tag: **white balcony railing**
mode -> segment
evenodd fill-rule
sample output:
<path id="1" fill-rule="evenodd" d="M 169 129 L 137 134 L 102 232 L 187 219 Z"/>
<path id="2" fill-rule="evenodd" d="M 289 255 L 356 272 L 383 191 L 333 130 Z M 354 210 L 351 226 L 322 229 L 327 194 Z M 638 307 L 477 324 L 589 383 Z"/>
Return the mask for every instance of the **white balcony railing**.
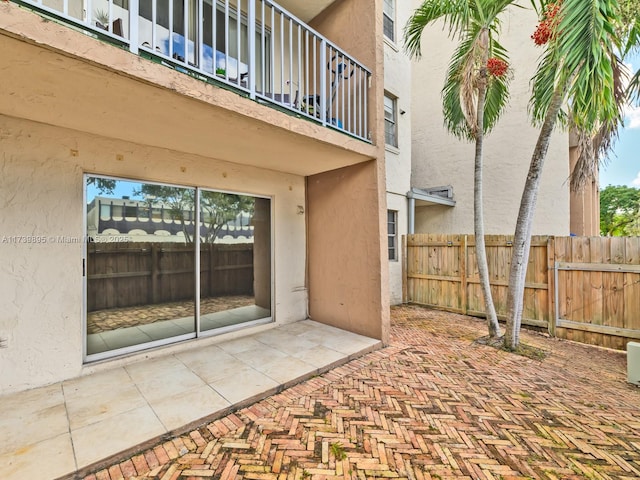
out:
<path id="1" fill-rule="evenodd" d="M 367 121 L 369 70 L 334 44 L 271 0 L 15 0 L 27 5 L 31 5 L 128 47 L 131 52 L 150 56 L 175 69 L 203 79 L 221 82 L 246 93 L 250 98 L 275 105 L 366 141 L 371 141 Z"/>

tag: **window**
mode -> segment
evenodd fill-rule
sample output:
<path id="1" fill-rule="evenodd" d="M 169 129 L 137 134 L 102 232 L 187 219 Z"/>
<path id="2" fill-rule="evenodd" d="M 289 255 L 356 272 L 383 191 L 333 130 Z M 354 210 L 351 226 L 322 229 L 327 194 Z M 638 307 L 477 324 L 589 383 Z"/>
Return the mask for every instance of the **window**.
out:
<path id="1" fill-rule="evenodd" d="M 398 147 L 397 134 L 397 125 L 396 121 L 397 115 L 397 99 L 385 94 L 384 99 L 385 127 L 385 143 L 394 147 Z"/>
<path id="2" fill-rule="evenodd" d="M 397 261 L 398 259 L 397 244 L 398 246 L 397 237 L 397 211 L 388 210 L 387 215 L 388 237 L 388 259 L 393 261 Z"/>
<path id="3" fill-rule="evenodd" d="M 395 0 L 384 0 L 383 13 L 383 31 L 385 36 L 391 41 L 395 41 L 395 30 L 394 26 L 395 20 Z"/>

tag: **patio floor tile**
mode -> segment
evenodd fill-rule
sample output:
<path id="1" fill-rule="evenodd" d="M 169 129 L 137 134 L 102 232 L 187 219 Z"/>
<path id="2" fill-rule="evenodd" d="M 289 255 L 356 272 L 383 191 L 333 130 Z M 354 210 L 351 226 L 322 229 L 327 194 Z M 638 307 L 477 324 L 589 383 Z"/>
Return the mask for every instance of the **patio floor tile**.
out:
<path id="1" fill-rule="evenodd" d="M 69 432 L 29 445 L 25 445 L 12 451 L 0 455 L 0 467 L 2 474 L 2 480 L 18 480 L 56 478 L 67 473 L 75 468 L 74 453 Z"/>
<path id="2" fill-rule="evenodd" d="M 306 375 L 315 373 L 318 368 L 313 365 L 293 356 L 286 356 L 273 358 L 258 365 L 254 368 L 280 383 L 283 383 Z"/>
<path id="3" fill-rule="evenodd" d="M 211 383 L 211 387 L 231 403 L 236 403 L 246 399 L 251 398 L 275 388 L 279 385 L 275 380 L 264 374 L 248 366 L 241 369 L 237 370 L 225 377 L 218 379 Z"/>
<path id="4" fill-rule="evenodd" d="M 139 407 L 145 406 L 147 402 L 134 383 L 130 382 L 123 384 L 114 383 L 111 387 L 102 391 L 86 391 L 86 395 L 77 395 L 71 398 L 66 398 L 66 405 L 69 417 L 69 425 L 72 430 L 78 429 Z"/>
<path id="5" fill-rule="evenodd" d="M 14 451 L 24 442 L 28 444 L 35 444 L 61 435 L 69 431 L 67 416 L 64 402 L 57 403 L 43 408 L 36 408 L 38 400 L 18 406 L 10 410 L 0 409 L 0 455 Z"/>
<path id="6" fill-rule="evenodd" d="M 152 408 L 164 426 L 168 431 L 172 431 L 209 415 L 214 411 L 222 410 L 231 404 L 208 385 L 203 385 L 193 389 L 181 391 L 169 397 L 165 397 L 160 400 L 149 402 Z"/>
<path id="7" fill-rule="evenodd" d="M 126 450 L 132 446 L 162 435 L 166 430 L 150 406 L 146 405 L 72 431 L 72 435 L 77 465 L 82 466 L 89 465 L 99 460 Z"/>

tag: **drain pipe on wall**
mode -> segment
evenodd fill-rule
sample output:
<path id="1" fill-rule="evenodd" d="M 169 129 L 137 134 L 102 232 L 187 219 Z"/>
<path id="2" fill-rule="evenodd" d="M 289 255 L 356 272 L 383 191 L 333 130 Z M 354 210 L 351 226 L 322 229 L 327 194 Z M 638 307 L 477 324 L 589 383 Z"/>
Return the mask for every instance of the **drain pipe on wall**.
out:
<path id="1" fill-rule="evenodd" d="M 444 205 L 453 207 L 457 204 L 453 198 L 453 187 L 449 185 L 448 186 L 436 187 L 432 187 L 428 189 L 419 189 L 414 187 L 409 191 L 407 192 L 406 196 L 409 201 L 408 214 L 408 234 L 415 234 L 415 213 L 416 199 L 424 202 L 428 205 Z"/>
<path id="2" fill-rule="evenodd" d="M 409 205 L 408 206 L 408 234 L 415 234 L 415 198 L 413 198 L 412 192 L 408 192 L 407 195 Z"/>

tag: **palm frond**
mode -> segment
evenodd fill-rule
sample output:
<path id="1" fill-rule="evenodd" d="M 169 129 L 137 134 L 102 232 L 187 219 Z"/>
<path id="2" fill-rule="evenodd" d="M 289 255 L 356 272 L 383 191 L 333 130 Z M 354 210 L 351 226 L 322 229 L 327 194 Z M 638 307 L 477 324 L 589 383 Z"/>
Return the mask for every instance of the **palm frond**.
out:
<path id="1" fill-rule="evenodd" d="M 627 74 L 625 66 L 617 56 L 613 55 L 611 59 L 614 71 L 614 100 L 618 110 L 618 115 L 612 118 L 603 120 L 594 136 L 584 131 L 579 131 L 578 154 L 578 159 L 571 173 L 570 186 L 572 192 L 577 192 L 583 189 L 588 182 L 594 179 L 599 165 L 612 149 L 624 120 L 624 108 L 627 102 L 627 92 L 624 85 L 627 78 Z"/>
<path id="2" fill-rule="evenodd" d="M 558 22 L 555 36 L 550 40 L 533 80 L 533 91 L 531 109 L 533 120 L 539 123 L 546 113 L 554 86 L 566 89 L 571 119 L 579 130 L 594 135 L 603 124 L 613 122 L 619 115 L 619 109 L 615 97 L 616 84 L 615 73 L 615 50 L 622 47 L 614 28 L 619 20 L 616 0 L 563 0 L 558 17 Z"/>
<path id="3" fill-rule="evenodd" d="M 559 81 L 559 73 L 561 69 L 561 62 L 559 57 L 553 49 L 547 49 L 542 56 L 535 74 L 531 81 L 532 94 L 529 106 L 530 114 L 532 118 L 534 125 L 540 126 L 545 118 L 553 96 L 553 93 Z"/>
<path id="4" fill-rule="evenodd" d="M 614 0 L 564 0 L 561 8 L 563 12 L 558 27 L 559 32 L 555 46 L 563 62 L 562 69 L 563 81 L 568 81 L 570 75 L 575 75 L 575 80 L 569 84 L 568 94 L 571 100 L 572 119 L 580 129 L 594 133 L 602 123 L 614 121 L 619 115 L 619 110 L 615 96 L 616 84 L 615 73 L 617 57 L 615 51 L 621 48 L 620 42 L 613 28 L 619 18 L 615 9 L 618 3 Z"/>
<path id="5" fill-rule="evenodd" d="M 422 54 L 421 49 L 421 39 L 424 29 L 430 24 L 438 20 L 442 19 L 446 28 L 448 27 L 450 37 L 455 36 L 464 31 L 469 21 L 471 15 L 470 6 L 473 0 L 425 0 L 414 12 L 408 21 L 404 28 L 404 49 L 410 57 L 420 58 Z"/>
<path id="6" fill-rule="evenodd" d="M 490 132 L 496 125 L 509 100 L 509 86 L 512 76 L 508 74 L 501 77 L 492 77 L 489 81 L 485 100 L 484 119 L 484 127 L 485 133 Z M 506 49 L 493 37 L 490 44 L 489 55 L 492 57 L 498 58 L 509 64 L 509 58 Z"/>
<path id="7" fill-rule="evenodd" d="M 628 99 L 633 102 L 640 103 L 640 70 L 638 70 L 632 77 L 627 88 L 627 92 L 626 94 Z"/>
<path id="8" fill-rule="evenodd" d="M 578 156 L 575 164 L 570 174 L 570 188 L 572 192 L 579 192 L 592 180 L 596 178 L 598 162 L 597 163 L 592 136 L 583 131 L 576 132 L 578 140 L 577 145 Z"/>
<path id="9" fill-rule="evenodd" d="M 426 26 L 439 19 L 443 20 L 450 37 L 459 37 L 459 42 L 450 61 L 447 71 L 445 85 L 442 91 L 444 120 L 446 128 L 457 137 L 471 140 L 475 138 L 477 127 L 477 91 L 480 73 L 485 66 L 487 54 L 503 59 L 508 63 L 508 57 L 503 46 L 494 40 L 499 36 L 500 24 L 499 16 L 515 0 L 425 0 L 414 13 L 405 27 L 405 49 L 411 56 L 419 57 L 421 53 L 421 35 Z M 484 132 L 490 131 L 494 127 L 508 100 L 508 91 L 509 77 L 497 79 L 490 78 L 487 85 L 487 93 L 484 111 Z M 488 35 L 488 40 L 481 38 L 481 31 Z"/>
<path id="10" fill-rule="evenodd" d="M 457 47 L 452 57 L 447 72 L 443 92 L 443 110 L 445 125 L 448 130 L 459 138 L 465 138 L 470 140 L 474 138 L 473 125 L 475 125 L 475 106 L 473 88 L 468 84 L 474 80 L 470 78 L 469 66 L 474 55 L 475 32 L 471 31 L 468 35 L 464 37 Z"/>

